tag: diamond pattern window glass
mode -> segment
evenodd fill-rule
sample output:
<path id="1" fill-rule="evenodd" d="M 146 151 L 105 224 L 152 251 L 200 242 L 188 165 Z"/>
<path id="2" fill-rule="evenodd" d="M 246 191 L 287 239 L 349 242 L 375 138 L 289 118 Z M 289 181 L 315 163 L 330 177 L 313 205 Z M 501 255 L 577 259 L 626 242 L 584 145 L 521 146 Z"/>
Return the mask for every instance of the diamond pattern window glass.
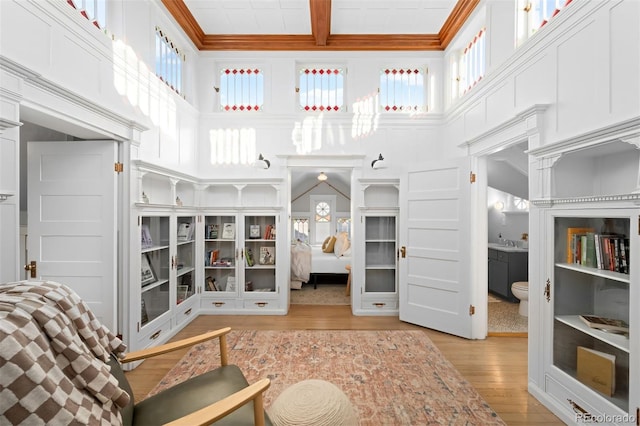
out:
<path id="1" fill-rule="evenodd" d="M 301 68 L 299 71 L 297 91 L 300 109 L 311 112 L 338 111 L 343 110 L 344 102 L 344 73 L 342 68 Z"/>
<path id="2" fill-rule="evenodd" d="M 155 69 L 156 75 L 177 93 L 182 95 L 182 70 L 184 58 L 176 46 L 168 37 L 164 31 L 156 27 L 156 60 Z"/>
<path id="3" fill-rule="evenodd" d="M 388 68 L 381 71 L 380 75 L 379 98 L 379 103 L 382 111 L 389 112 L 424 112 L 428 110 L 425 85 L 425 81 L 426 71 L 417 68 L 413 69 L 407 68 Z"/>
<path id="4" fill-rule="evenodd" d="M 224 111 L 258 111 L 262 109 L 264 101 L 264 74 L 260 69 L 254 68 L 228 68 L 220 70 L 220 85 L 219 89 L 220 99 L 220 108 Z"/>
<path id="5" fill-rule="evenodd" d="M 483 78 L 485 71 L 485 55 L 486 31 L 483 27 L 474 37 L 463 51 L 460 68 L 461 75 L 460 78 L 460 84 L 464 94 L 473 87 Z"/>
<path id="6" fill-rule="evenodd" d="M 106 29 L 106 0 L 67 0 L 67 3 L 79 11 L 82 16 L 83 16 L 99 29 Z"/>
<path id="7" fill-rule="evenodd" d="M 292 220 L 294 240 L 303 242 L 308 243 L 309 241 L 309 218 L 293 218 Z"/>
<path id="8" fill-rule="evenodd" d="M 565 7 L 570 4 L 572 0 L 516 0 L 517 20 L 516 19 L 517 35 L 517 44 L 519 45 L 543 27 Z"/>

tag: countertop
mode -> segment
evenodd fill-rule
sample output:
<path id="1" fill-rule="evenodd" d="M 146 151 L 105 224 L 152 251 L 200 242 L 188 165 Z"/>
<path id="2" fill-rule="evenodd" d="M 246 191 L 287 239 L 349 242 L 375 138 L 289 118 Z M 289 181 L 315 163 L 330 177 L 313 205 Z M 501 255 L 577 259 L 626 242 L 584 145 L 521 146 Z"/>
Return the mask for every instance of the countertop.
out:
<path id="1" fill-rule="evenodd" d="M 506 252 L 528 252 L 528 248 L 515 247 L 502 245 L 495 243 L 488 243 L 488 247 L 492 249 L 498 250 Z"/>

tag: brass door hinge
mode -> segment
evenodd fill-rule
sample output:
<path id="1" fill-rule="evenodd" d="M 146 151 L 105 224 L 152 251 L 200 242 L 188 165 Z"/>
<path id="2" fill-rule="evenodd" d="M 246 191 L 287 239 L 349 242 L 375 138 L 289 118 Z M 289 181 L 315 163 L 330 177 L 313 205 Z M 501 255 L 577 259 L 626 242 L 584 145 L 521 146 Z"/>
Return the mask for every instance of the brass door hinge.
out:
<path id="1" fill-rule="evenodd" d="M 475 183 L 476 181 L 476 174 L 472 172 L 470 172 L 470 183 Z"/>
<path id="2" fill-rule="evenodd" d="M 469 310 L 469 315 L 471 316 L 475 314 L 475 307 L 474 305 L 470 305 Z"/>
<path id="3" fill-rule="evenodd" d="M 123 163 L 119 162 L 115 162 L 117 163 L 114 163 L 114 169 L 116 173 L 122 173 L 124 169 Z"/>

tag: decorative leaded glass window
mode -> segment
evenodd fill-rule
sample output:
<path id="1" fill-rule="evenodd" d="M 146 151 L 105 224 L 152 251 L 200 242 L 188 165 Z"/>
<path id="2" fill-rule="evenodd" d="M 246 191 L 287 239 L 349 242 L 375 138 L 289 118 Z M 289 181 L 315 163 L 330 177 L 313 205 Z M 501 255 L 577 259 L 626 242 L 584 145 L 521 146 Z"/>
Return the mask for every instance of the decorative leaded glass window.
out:
<path id="1" fill-rule="evenodd" d="M 342 68 L 303 68 L 299 70 L 299 79 L 297 89 L 300 109 L 311 112 L 338 111 L 343 110 L 344 100 L 344 74 Z"/>
<path id="2" fill-rule="evenodd" d="M 424 112 L 428 110 L 426 98 L 425 79 L 426 71 L 417 68 L 413 69 L 407 68 L 389 68 L 381 71 L 380 76 L 379 101 L 381 109 L 386 112 Z"/>
<path id="3" fill-rule="evenodd" d="M 227 68 L 220 71 L 220 85 L 218 89 L 220 96 L 220 106 L 223 111 L 258 111 L 262 109 L 264 101 L 264 76 L 262 70 L 255 68 Z"/>

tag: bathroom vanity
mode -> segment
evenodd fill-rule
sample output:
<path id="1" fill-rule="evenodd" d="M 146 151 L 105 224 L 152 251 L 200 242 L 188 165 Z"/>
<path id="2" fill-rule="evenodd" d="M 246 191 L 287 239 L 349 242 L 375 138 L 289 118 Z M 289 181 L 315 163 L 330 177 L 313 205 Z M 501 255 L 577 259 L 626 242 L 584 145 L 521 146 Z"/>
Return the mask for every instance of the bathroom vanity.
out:
<path id="1" fill-rule="evenodd" d="M 528 249 L 497 244 L 493 243 L 489 243 L 488 248 L 488 290 L 492 293 L 512 302 L 520 301 L 513 294 L 511 290 L 512 283 L 519 281 L 528 281 Z"/>

